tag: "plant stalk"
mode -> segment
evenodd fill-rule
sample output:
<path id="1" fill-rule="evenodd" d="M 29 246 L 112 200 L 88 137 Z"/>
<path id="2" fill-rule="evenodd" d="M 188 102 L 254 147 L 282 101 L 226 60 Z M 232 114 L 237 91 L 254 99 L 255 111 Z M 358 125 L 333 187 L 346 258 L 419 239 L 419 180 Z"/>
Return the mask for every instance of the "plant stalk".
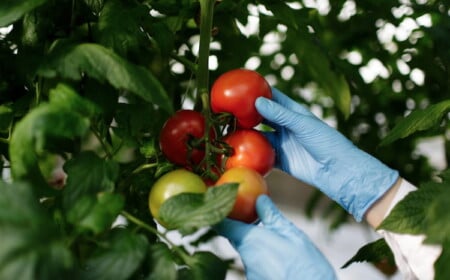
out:
<path id="1" fill-rule="evenodd" d="M 213 22 L 213 16 L 215 0 L 200 0 L 200 31 L 199 54 L 197 77 L 197 93 L 198 94 L 197 103 L 201 103 L 202 113 L 205 118 L 205 133 L 204 137 L 205 145 L 205 167 L 207 172 L 209 172 L 211 164 L 209 160 L 209 157 L 211 146 L 210 132 L 212 128 L 212 116 L 209 101 L 209 59 L 210 51 L 211 33 Z"/>

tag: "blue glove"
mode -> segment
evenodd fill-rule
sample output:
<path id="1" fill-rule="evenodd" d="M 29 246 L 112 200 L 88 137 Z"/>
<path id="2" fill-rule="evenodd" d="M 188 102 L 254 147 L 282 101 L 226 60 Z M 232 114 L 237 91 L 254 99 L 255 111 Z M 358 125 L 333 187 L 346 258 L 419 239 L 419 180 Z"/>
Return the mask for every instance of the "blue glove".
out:
<path id="1" fill-rule="evenodd" d="M 354 146 L 350 141 L 336 130 L 313 115 L 307 108 L 292 100 L 273 87 L 271 100 L 261 97 L 256 100 L 255 105 L 258 111 L 275 130 L 275 132 L 266 134 L 276 151 L 277 155 L 277 167 L 302 181 L 318 188 L 354 216 L 357 221 L 361 221 L 367 211 L 387 190 L 393 186 L 399 176 L 397 170 L 392 170 L 375 158 Z"/>
<path id="2" fill-rule="evenodd" d="M 248 224 L 239 221 L 227 219 L 215 227 L 216 231 L 228 239 L 240 255 L 245 267 L 246 275 L 248 280 L 272 280 L 276 279 L 291 280 L 295 280 L 300 279 L 305 280 L 316 279 L 321 280 L 336 279 L 333 269 L 325 258 L 304 233 L 300 230 L 282 215 L 272 202 L 269 197 L 265 195 L 258 196 L 256 204 L 256 209 L 263 226 Z"/>

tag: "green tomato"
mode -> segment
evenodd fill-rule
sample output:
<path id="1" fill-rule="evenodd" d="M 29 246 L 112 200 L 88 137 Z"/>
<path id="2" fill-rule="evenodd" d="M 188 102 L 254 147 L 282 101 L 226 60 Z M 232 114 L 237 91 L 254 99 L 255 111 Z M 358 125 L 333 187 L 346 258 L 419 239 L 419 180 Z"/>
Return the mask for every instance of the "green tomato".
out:
<path id="1" fill-rule="evenodd" d="M 168 199 L 172 197 L 181 193 L 202 193 L 206 192 L 207 187 L 202 178 L 194 173 L 184 169 L 179 169 L 172 171 L 165 174 L 156 181 L 154 185 L 153 185 L 149 194 L 149 205 L 150 211 L 153 217 L 161 224 L 161 222 L 159 219 L 159 210 L 163 203 Z"/>

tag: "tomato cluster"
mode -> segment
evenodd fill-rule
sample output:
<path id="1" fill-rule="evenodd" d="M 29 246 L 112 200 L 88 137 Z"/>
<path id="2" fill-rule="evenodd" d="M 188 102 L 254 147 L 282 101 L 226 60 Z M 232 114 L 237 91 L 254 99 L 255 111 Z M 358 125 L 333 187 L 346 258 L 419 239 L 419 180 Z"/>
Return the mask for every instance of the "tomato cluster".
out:
<path id="1" fill-rule="evenodd" d="M 213 84 L 210 97 L 210 107 L 213 114 L 205 114 L 192 110 L 179 110 L 165 122 L 159 138 L 160 149 L 167 160 L 181 168 L 170 172 L 160 178 L 152 188 L 149 197 L 149 202 L 152 215 L 158 220 L 158 214 L 159 208 L 163 202 L 172 196 L 184 192 L 202 192 L 206 190 L 206 185 L 213 187 L 232 182 L 239 183 L 237 198 L 233 209 L 228 217 L 249 223 L 254 222 L 257 218 L 255 207 L 256 198 L 261 194 L 268 194 L 268 189 L 263 176 L 271 170 L 275 161 L 275 153 L 270 143 L 262 133 L 254 128 L 263 121 L 254 104 L 257 98 L 262 97 L 271 98 L 271 87 L 261 75 L 254 71 L 243 69 L 236 69 L 223 74 Z"/>

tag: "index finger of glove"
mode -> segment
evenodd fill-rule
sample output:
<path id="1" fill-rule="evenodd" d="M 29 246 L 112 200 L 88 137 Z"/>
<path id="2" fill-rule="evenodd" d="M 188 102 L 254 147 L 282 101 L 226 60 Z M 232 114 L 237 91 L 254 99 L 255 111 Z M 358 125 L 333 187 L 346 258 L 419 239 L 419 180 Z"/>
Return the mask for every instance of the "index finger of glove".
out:
<path id="1" fill-rule="evenodd" d="M 260 195 L 257 199 L 256 205 L 256 209 L 259 217 L 264 225 L 266 227 L 279 230 L 286 227 L 290 226 L 290 222 L 284 217 L 272 201 L 267 195 Z"/>
<path id="2" fill-rule="evenodd" d="M 261 98 L 261 97 L 256 100 L 255 105 L 258 111 L 269 124 L 276 129 L 280 127 L 285 127 L 293 131 L 297 129 L 299 125 L 298 120 L 302 114 L 291 110 L 283 106 L 278 103 L 273 101 L 266 98 Z"/>
<path id="3" fill-rule="evenodd" d="M 312 114 L 308 108 L 301 104 L 293 100 L 283 93 L 276 88 L 272 87 L 272 96 L 271 100 L 272 100 L 284 107 L 295 112 L 300 113 L 306 115 L 312 115 Z"/>
<path id="4" fill-rule="evenodd" d="M 232 245 L 236 247 L 239 246 L 242 241 L 254 225 L 247 224 L 239 221 L 228 219 L 224 219 L 223 221 L 213 227 L 216 232 L 229 240 L 232 244 Z"/>

